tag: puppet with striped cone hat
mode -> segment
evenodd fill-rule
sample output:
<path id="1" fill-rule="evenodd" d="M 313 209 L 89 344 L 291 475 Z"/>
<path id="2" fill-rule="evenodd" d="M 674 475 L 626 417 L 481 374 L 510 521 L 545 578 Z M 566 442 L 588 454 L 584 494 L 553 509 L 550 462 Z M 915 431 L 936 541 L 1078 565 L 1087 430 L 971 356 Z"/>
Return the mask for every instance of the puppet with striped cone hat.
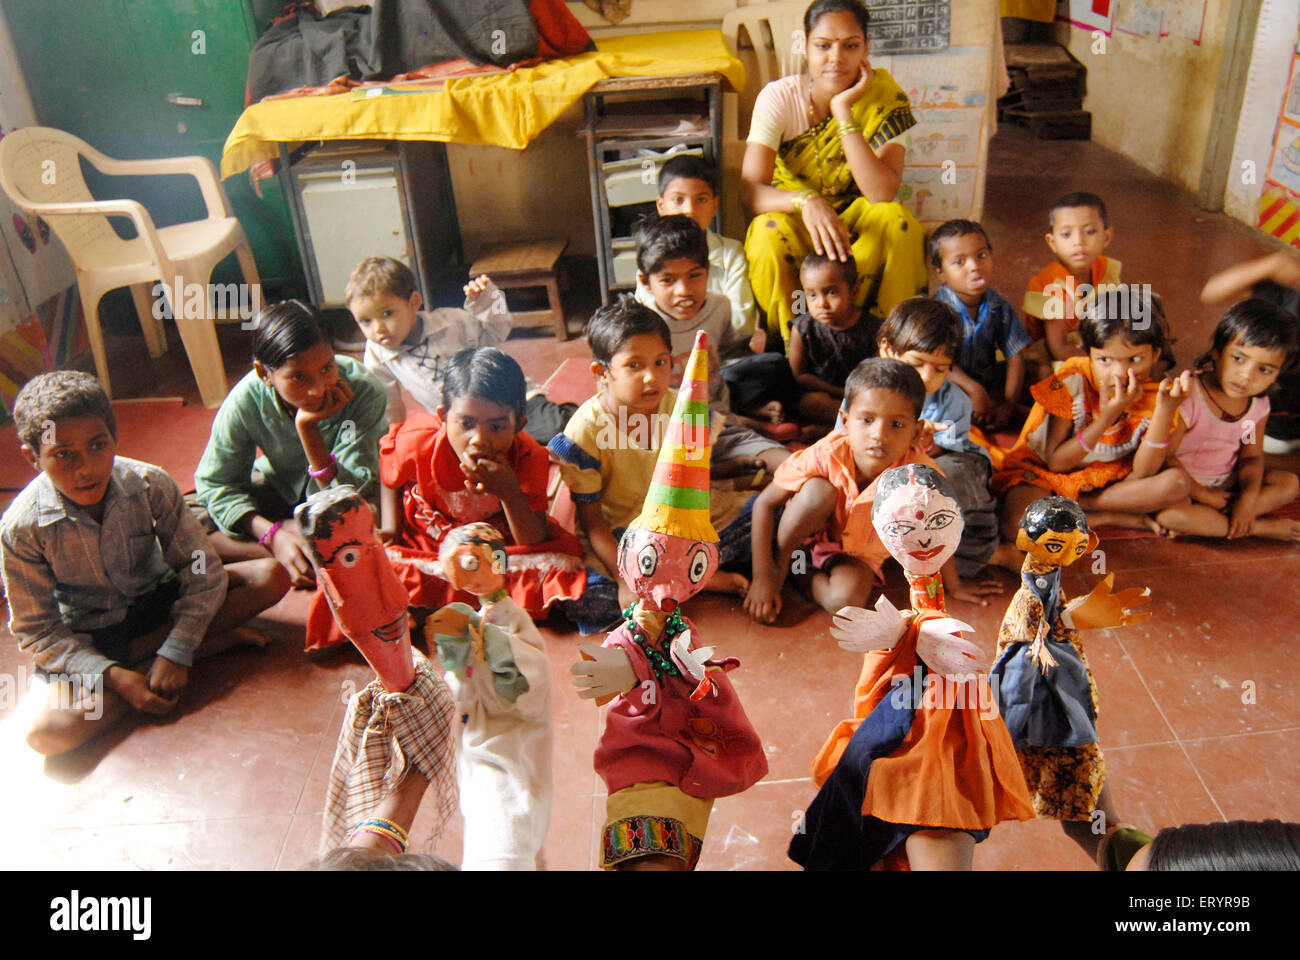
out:
<path id="1" fill-rule="evenodd" d="M 767 773 L 765 753 L 725 673 L 740 664 L 735 658 L 713 659 L 713 648 L 696 646 L 697 630 L 680 612 L 680 604 L 700 591 L 719 567 L 718 538 L 710 519 L 709 466 L 711 443 L 708 404 L 708 349 L 706 333 L 697 333 L 642 510 L 623 535 L 618 552 L 619 571 L 638 598 L 602 646 L 587 642 L 579 647 L 585 659 L 571 668 L 582 697 L 610 704 L 593 763 L 608 788 L 607 819 L 602 835 L 601 865 L 607 869 L 693 869 L 702 848 L 704 830 L 715 798 L 742 792 Z"/>

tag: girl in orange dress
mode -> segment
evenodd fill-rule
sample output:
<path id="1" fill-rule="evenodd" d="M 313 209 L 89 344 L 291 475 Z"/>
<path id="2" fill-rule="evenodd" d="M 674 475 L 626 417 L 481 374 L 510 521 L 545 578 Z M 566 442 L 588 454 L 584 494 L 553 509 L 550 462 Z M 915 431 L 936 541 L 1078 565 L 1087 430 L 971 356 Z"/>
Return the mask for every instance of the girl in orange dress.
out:
<path id="1" fill-rule="evenodd" d="M 833 631 L 845 649 L 867 651 L 855 694 L 854 718 L 839 723 L 814 761 L 813 776 L 821 787 L 790 845 L 790 857 L 808 869 L 970 869 L 974 846 L 999 821 L 1034 819 L 1033 809 L 1015 751 L 979 662 L 979 649 L 955 633 L 970 626 L 945 616 L 940 569 L 957 549 L 963 526 L 960 510 L 943 477 L 929 466 L 909 465 L 889 469 L 879 479 L 872 514 L 877 533 L 906 572 L 913 610 L 900 613 L 882 596 L 874 612 L 846 607 L 837 614 Z"/>
<path id="2" fill-rule="evenodd" d="M 1158 382 L 1148 379 L 1154 367 L 1171 353 L 1166 321 L 1159 300 L 1152 297 L 1139 318 L 1126 299 L 1101 296 L 1080 320 L 1079 332 L 1088 356 L 1067 358 L 1053 375 L 1030 388 L 1035 403 L 1014 447 L 1009 451 L 990 447 L 994 468 L 993 491 L 1005 497 L 1001 521 L 1003 542 L 1015 542 L 1024 508 L 1047 492 L 1075 499 L 1085 510 L 1090 524 L 1143 528 L 1165 533 L 1153 514 L 1189 498 L 1191 478 L 1171 460 L 1185 429 L 1177 410 L 1192 385 L 1190 372 Z"/>

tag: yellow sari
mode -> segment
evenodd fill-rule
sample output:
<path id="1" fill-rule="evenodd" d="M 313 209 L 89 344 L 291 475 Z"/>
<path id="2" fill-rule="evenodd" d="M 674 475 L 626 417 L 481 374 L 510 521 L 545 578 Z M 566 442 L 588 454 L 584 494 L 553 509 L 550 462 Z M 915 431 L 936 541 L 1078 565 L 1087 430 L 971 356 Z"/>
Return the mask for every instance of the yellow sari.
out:
<path id="1" fill-rule="evenodd" d="M 926 291 L 928 282 L 924 254 L 925 231 L 910 211 L 895 201 L 872 203 L 862 196 L 846 159 L 835 122 L 830 116 L 804 133 L 780 145 L 771 186 L 792 192 L 813 189 L 831 203 L 850 236 L 860 282 L 855 304 L 883 318 L 898 302 Z M 763 213 L 751 221 L 744 244 L 755 301 L 766 313 L 769 334 L 779 333 L 788 344 L 793 316 L 793 294 L 799 288 L 798 267 L 813 246 L 801 216 L 783 213 Z M 916 123 L 906 94 L 886 70 L 876 68 L 872 83 L 852 111 L 870 148 L 875 150 Z"/>

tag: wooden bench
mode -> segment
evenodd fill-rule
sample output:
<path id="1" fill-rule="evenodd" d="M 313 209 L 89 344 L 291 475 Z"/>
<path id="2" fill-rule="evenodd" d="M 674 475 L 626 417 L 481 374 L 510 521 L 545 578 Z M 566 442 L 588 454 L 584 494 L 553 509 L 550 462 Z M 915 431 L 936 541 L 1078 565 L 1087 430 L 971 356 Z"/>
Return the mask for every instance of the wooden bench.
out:
<path id="1" fill-rule="evenodd" d="M 560 299 L 556 269 L 559 258 L 567 246 L 567 240 L 538 240 L 501 245 L 490 248 L 477 258 L 470 268 L 470 279 L 486 273 L 501 290 L 544 286 L 550 308 L 544 310 L 510 312 L 515 327 L 532 327 L 553 324 L 556 338 L 560 340 L 569 339 L 564 310 Z"/>

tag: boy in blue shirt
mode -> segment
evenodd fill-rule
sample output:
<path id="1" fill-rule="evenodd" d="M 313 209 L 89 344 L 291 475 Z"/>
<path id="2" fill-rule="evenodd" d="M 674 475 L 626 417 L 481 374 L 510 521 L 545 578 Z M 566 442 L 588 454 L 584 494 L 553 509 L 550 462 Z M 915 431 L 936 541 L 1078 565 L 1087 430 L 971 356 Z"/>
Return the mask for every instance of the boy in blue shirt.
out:
<path id="1" fill-rule="evenodd" d="M 992 431 L 1006 427 L 1014 416 L 1017 403 L 1025 387 L 1026 365 L 1022 352 L 1032 340 L 1011 303 L 992 289 L 993 258 L 991 245 L 980 223 L 959 218 L 942 224 L 929 238 L 929 256 L 940 285 L 933 298 L 951 307 L 962 323 L 962 337 L 949 377 L 969 395 L 975 424 Z M 1005 361 L 998 361 L 999 350 Z"/>
<path id="2" fill-rule="evenodd" d="M 997 503 L 990 489 L 992 469 L 989 453 L 970 439 L 972 400 L 951 376 L 962 342 L 962 325 L 954 310 L 939 301 L 918 296 L 896 305 L 878 332 L 879 355 L 899 360 L 917 370 L 925 384 L 926 396 L 919 418 L 936 425 L 928 452 L 954 489 L 966 525 L 955 558 L 958 574 L 963 581 L 974 577 L 989 564 L 1012 565 L 1018 570 L 1023 559 L 1013 544 L 999 544 Z"/>

